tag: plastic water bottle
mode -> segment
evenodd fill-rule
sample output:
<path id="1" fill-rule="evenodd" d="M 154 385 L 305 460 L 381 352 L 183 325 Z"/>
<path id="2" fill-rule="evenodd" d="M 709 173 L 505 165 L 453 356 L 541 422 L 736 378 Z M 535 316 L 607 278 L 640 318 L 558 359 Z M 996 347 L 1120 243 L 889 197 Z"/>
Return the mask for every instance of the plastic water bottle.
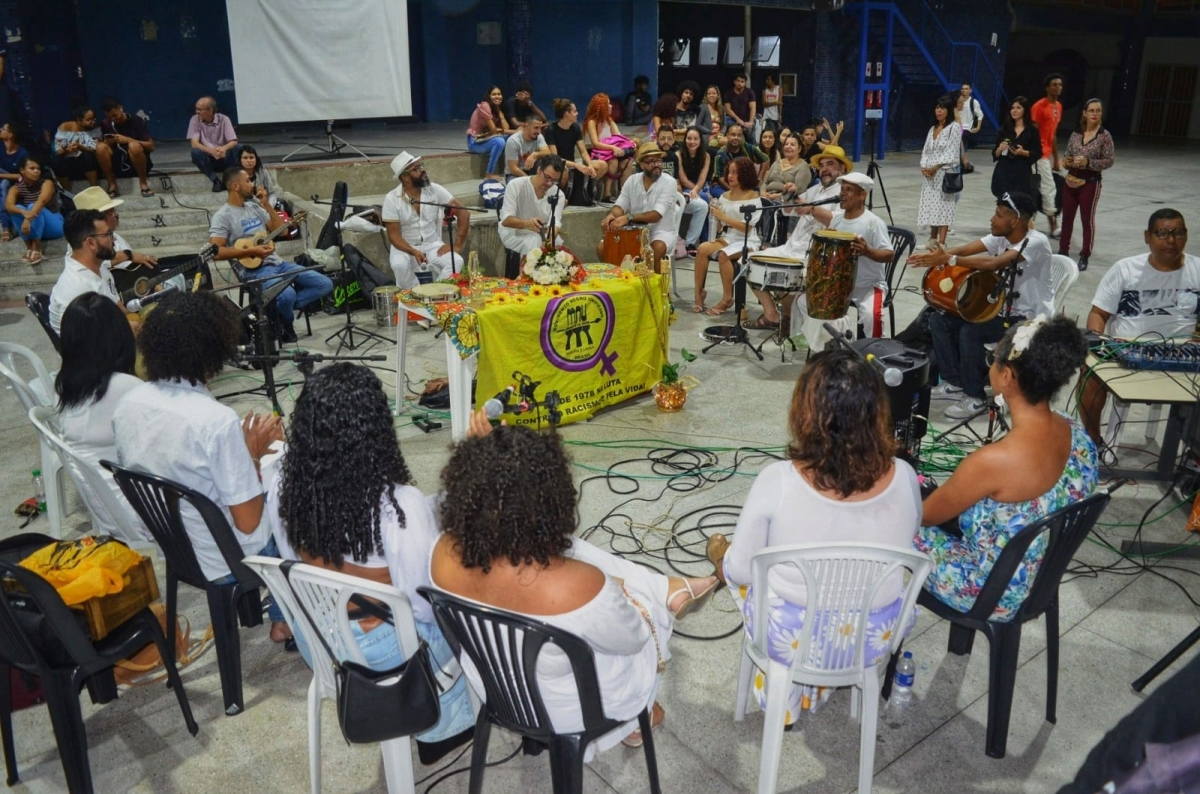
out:
<path id="1" fill-rule="evenodd" d="M 898 710 L 906 709 L 911 703 L 912 699 L 912 691 L 915 675 L 915 665 L 913 661 L 911 652 L 906 651 L 896 666 L 891 694 L 888 706 Z"/>
<path id="2" fill-rule="evenodd" d="M 32 472 L 32 478 L 37 505 L 39 513 L 47 513 L 47 508 L 45 490 L 43 478 L 40 469 L 34 469 Z"/>

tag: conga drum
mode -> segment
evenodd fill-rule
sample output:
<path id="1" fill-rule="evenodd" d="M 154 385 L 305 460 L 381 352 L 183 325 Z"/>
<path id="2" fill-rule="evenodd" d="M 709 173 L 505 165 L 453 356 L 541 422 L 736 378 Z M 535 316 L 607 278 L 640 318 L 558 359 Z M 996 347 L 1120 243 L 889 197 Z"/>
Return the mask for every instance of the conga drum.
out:
<path id="1" fill-rule="evenodd" d="M 857 275 L 858 258 L 852 254 L 851 245 L 857 236 L 853 233 L 834 230 L 818 230 L 812 235 L 805 284 L 808 312 L 812 318 L 820 320 L 835 320 L 847 315 Z"/>
<path id="2" fill-rule="evenodd" d="M 647 227 L 643 225 L 632 224 L 616 229 L 612 229 L 605 233 L 603 241 L 603 262 L 618 266 L 622 264 L 627 255 L 637 260 L 641 255 L 641 234 Z"/>
<path id="3" fill-rule="evenodd" d="M 970 323 L 983 323 L 995 318 L 1003 308 L 1005 297 L 1003 290 L 997 289 L 1001 278 L 995 273 L 947 263 L 929 268 L 922 279 L 922 291 L 927 303 L 931 306 L 957 316 Z"/>

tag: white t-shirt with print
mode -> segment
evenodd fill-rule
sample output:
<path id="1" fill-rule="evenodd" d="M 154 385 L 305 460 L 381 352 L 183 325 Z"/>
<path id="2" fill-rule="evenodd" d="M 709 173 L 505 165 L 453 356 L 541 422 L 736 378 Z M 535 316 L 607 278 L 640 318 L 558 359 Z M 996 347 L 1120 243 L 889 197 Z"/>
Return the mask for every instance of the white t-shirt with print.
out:
<path id="1" fill-rule="evenodd" d="M 1132 339 L 1149 334 L 1176 337 L 1188 336 L 1196 326 L 1200 301 L 1200 258 L 1185 254 L 1183 265 L 1179 270 L 1168 272 L 1157 270 L 1149 264 L 1149 254 L 1140 254 L 1117 261 L 1103 276 L 1092 302 L 1095 307 L 1111 315 L 1105 333 L 1118 338 Z"/>
<path id="2" fill-rule="evenodd" d="M 1011 249 L 1020 248 L 1025 239 L 1029 241 L 1022 253 L 1023 260 L 1022 273 L 1017 279 L 1015 289 L 1019 294 L 1012 304 L 1014 313 L 1030 318 L 1043 314 L 1050 317 L 1054 315 L 1051 249 L 1049 240 L 1044 233 L 1035 230 L 1028 232 L 1027 237 L 1015 243 L 1002 236 L 988 235 L 980 239 L 990 256 L 998 256 Z"/>

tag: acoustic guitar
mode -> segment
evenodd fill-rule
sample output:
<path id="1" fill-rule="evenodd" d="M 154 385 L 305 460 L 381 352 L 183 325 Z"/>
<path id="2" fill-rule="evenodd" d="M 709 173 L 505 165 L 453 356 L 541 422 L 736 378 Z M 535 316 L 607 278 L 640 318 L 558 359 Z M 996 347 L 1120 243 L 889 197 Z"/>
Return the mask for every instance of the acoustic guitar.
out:
<path id="1" fill-rule="evenodd" d="M 120 296 L 122 303 L 127 304 L 135 298 L 142 298 L 148 295 L 159 285 L 178 275 L 187 275 L 199 268 L 204 268 L 204 277 L 208 276 L 208 269 L 214 260 L 218 247 L 208 243 L 194 256 L 190 257 L 183 263 L 164 271 L 153 270 L 154 276 L 138 275 L 129 287 L 122 289 Z M 148 268 L 138 268 L 138 271 L 149 270 Z"/>
<path id="2" fill-rule="evenodd" d="M 244 250 L 268 244 L 292 228 L 298 225 L 306 219 L 307 211 L 300 211 L 274 231 L 269 233 L 261 231 L 253 235 L 236 240 L 231 246 L 236 249 Z M 263 263 L 263 257 L 251 255 L 237 256 L 238 263 L 247 270 L 257 269 Z"/>

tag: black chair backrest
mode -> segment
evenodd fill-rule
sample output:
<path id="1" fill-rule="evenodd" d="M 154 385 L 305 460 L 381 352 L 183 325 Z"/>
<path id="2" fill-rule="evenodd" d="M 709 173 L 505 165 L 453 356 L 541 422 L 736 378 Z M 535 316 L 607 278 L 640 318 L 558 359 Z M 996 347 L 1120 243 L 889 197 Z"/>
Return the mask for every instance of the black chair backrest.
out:
<path id="1" fill-rule="evenodd" d="M 12 666 L 35 674 L 48 666 L 60 666 L 55 662 L 65 662 L 83 667 L 104 666 L 74 612 L 66 606 L 52 585 L 37 574 L 20 567 L 17 563 L 0 560 L 0 578 L 12 578 L 23 592 L 16 591 L 0 593 L 0 658 Z M 7 687 L 8 681 L 0 682 Z"/>
<path id="2" fill-rule="evenodd" d="M 916 239 L 914 232 L 900 227 L 889 226 L 888 231 L 892 246 L 893 256 L 886 268 L 885 277 L 888 287 L 888 300 L 891 301 L 904 273 L 904 263 L 915 247 Z M 901 274 L 897 278 L 896 273 Z"/>
<path id="3" fill-rule="evenodd" d="M 1025 622 L 1036 618 L 1043 614 L 1057 594 L 1059 583 L 1073 556 L 1105 509 L 1111 498 L 1107 491 L 1101 491 L 1059 510 L 1025 527 L 1010 539 L 994 565 L 971 610 L 966 613 L 966 617 L 982 621 L 988 620 L 1002 597 L 1009 587 L 1013 574 L 1033 541 L 1044 532 L 1050 532 L 1045 553 L 1034 582 L 1021 606 L 1013 617 L 1013 622 Z"/>
<path id="4" fill-rule="evenodd" d="M 49 308 L 50 296 L 46 293 L 34 291 L 26 294 L 26 305 L 38 320 L 50 339 L 56 351 L 61 353 L 61 342 L 58 334 L 51 325 Z"/>
<path id="5" fill-rule="evenodd" d="M 347 183 L 338 181 L 335 185 L 330 206 L 330 214 L 317 239 L 316 247 L 323 250 L 333 246 L 340 246 L 342 238 L 340 229 L 338 225 L 343 221 L 348 201 L 348 188 Z"/>
<path id="6" fill-rule="evenodd" d="M 180 513 L 180 500 L 186 500 L 200 514 L 227 564 L 239 582 L 260 583 L 258 576 L 241 563 L 244 554 L 234 535 L 234 530 L 218 506 L 207 497 L 176 482 L 122 466 L 103 459 L 100 464 L 111 472 L 126 498 L 153 535 L 177 578 L 197 588 L 206 589 L 208 581 L 199 564 Z"/>
<path id="7" fill-rule="evenodd" d="M 547 643 L 558 646 L 569 659 L 578 690 L 585 734 L 600 729 L 609 730 L 617 723 L 605 717 L 591 648 L 584 640 L 559 628 L 502 610 L 481 606 L 429 588 L 419 588 L 419 592 L 431 602 L 438 623 L 456 655 L 466 654 L 474 664 L 484 685 L 487 705 L 495 723 L 526 736 L 549 738 L 555 733 L 541 696 L 536 674 L 537 657 Z"/>

